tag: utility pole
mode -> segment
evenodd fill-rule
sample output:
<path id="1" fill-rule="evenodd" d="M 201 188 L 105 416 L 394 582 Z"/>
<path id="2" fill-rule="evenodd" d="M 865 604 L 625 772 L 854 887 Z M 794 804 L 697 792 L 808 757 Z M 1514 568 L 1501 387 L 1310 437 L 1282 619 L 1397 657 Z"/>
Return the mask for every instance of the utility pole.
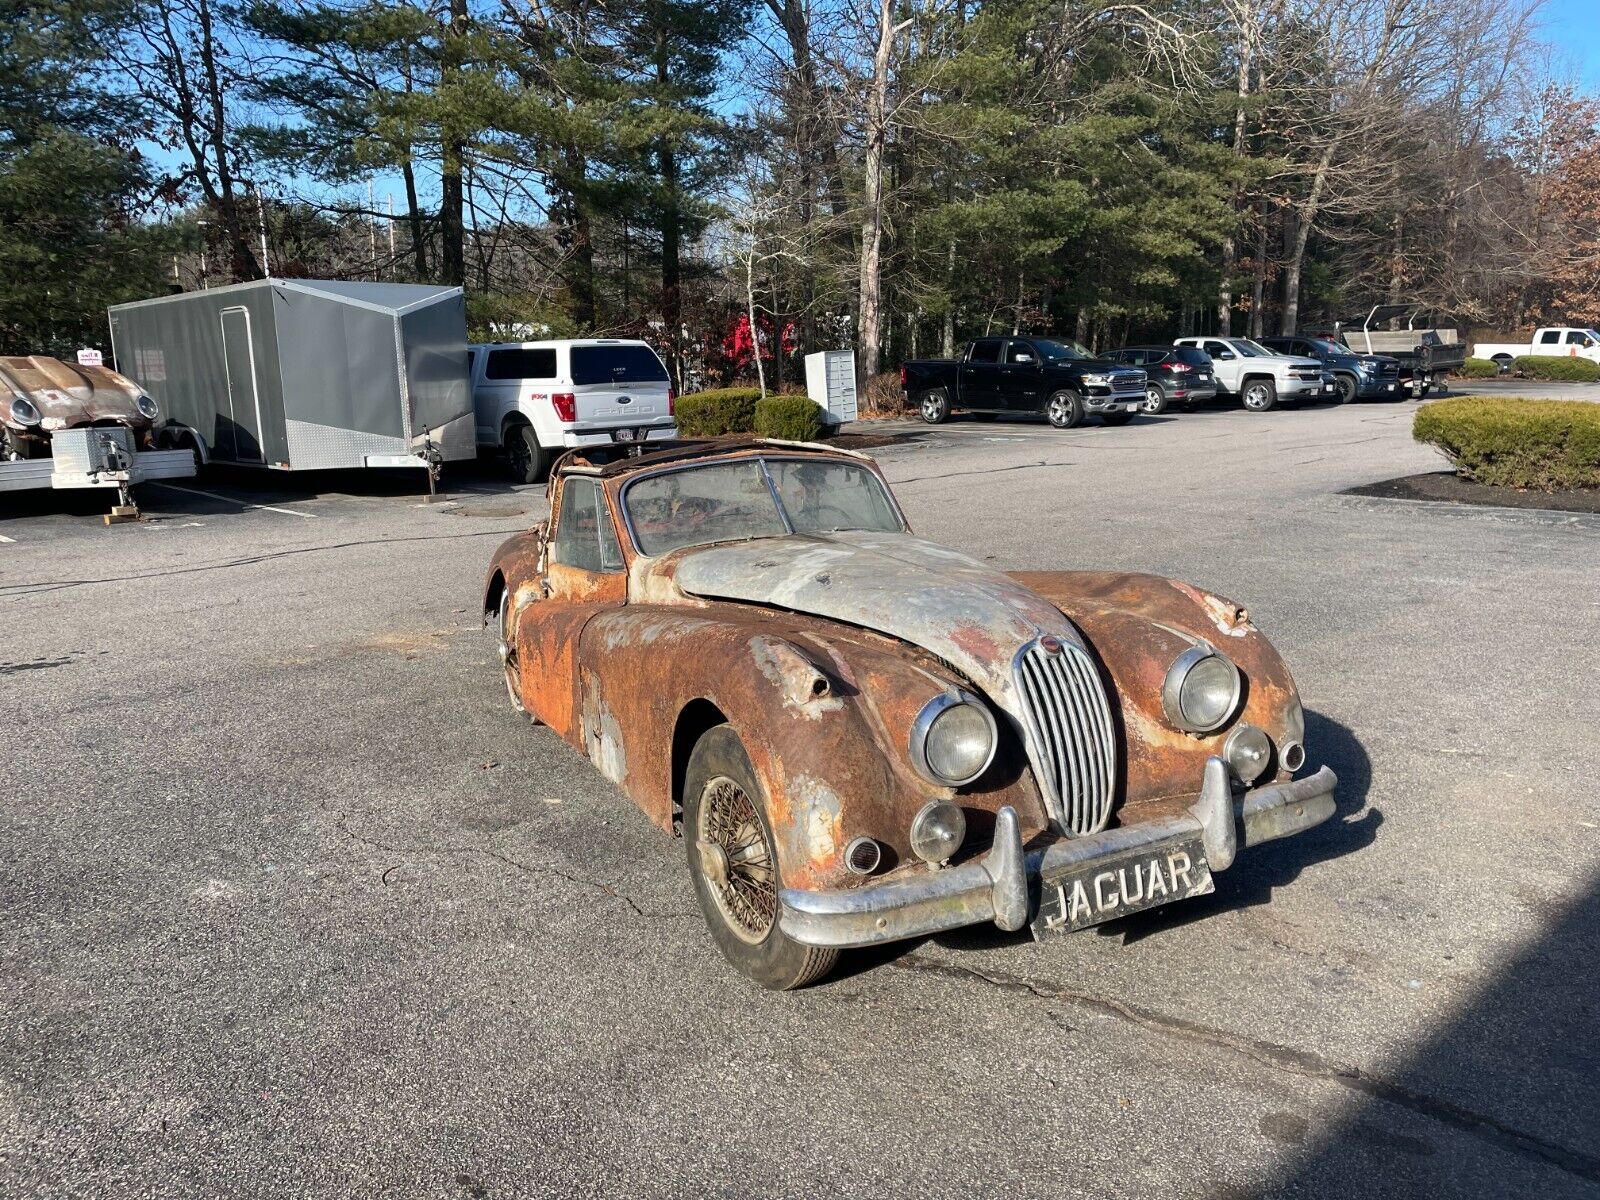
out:
<path id="1" fill-rule="evenodd" d="M 271 278 L 268 254 L 268 247 L 264 208 L 264 200 L 258 183 L 255 188 L 258 205 L 258 221 L 262 270 L 265 278 Z"/>

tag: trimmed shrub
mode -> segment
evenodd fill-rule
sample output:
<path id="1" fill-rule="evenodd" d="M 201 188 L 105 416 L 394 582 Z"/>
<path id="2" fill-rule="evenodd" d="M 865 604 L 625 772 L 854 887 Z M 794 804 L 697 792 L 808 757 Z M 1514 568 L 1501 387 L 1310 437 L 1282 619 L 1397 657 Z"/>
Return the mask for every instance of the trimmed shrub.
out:
<path id="1" fill-rule="evenodd" d="M 806 396 L 770 396 L 756 403 L 754 419 L 755 431 L 763 437 L 797 441 L 815 441 L 823 432 L 820 407 Z"/>
<path id="2" fill-rule="evenodd" d="M 1487 397 L 1466 397 L 1427 403 L 1414 415 L 1414 438 L 1439 448 L 1455 462 L 1458 476 L 1486 484 L 1542 491 L 1600 488 L 1600 404 L 1580 401 Z"/>
<path id="3" fill-rule="evenodd" d="M 1470 378 L 1485 378 L 1497 376 L 1500 372 L 1498 364 L 1487 359 L 1469 357 L 1459 371 L 1460 375 Z"/>
<path id="4" fill-rule="evenodd" d="M 1600 364 L 1587 359 L 1572 357 L 1528 355 L 1516 358 L 1514 364 L 1516 372 L 1531 379 L 1560 381 L 1592 382 L 1600 381 Z"/>
<path id="5" fill-rule="evenodd" d="M 677 398 L 675 414 L 679 435 L 685 437 L 712 437 L 730 433 L 749 432 L 755 428 L 756 405 L 761 393 L 757 388 L 726 388 L 688 394 Z"/>

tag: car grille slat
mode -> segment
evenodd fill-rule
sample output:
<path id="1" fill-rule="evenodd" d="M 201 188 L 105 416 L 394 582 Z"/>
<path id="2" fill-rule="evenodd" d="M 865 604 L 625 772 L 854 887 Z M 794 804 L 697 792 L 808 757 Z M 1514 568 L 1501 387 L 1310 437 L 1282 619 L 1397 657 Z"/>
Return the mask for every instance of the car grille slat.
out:
<path id="1" fill-rule="evenodd" d="M 1029 751 L 1039 783 L 1065 831 L 1080 836 L 1103 830 L 1110 818 L 1116 780 L 1116 751 L 1109 701 L 1094 663 L 1080 647 L 1062 641 L 1057 649 L 1046 649 L 1041 640 L 1028 644 L 1018 655 L 1014 671 L 1030 730 Z"/>

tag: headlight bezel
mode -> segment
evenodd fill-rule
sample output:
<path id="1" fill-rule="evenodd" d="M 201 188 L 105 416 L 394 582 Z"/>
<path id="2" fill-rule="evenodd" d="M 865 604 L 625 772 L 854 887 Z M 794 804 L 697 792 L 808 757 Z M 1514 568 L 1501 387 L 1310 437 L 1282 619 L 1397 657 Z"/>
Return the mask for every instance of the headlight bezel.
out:
<path id="1" fill-rule="evenodd" d="M 1206 735 L 1214 733 L 1225 727 L 1238 713 L 1243 697 L 1243 678 L 1237 666 L 1232 660 L 1209 645 L 1191 646 L 1179 655 L 1168 669 L 1162 688 L 1162 706 L 1168 721 L 1177 728 L 1195 735 Z M 1185 711 L 1183 703 L 1183 687 L 1193 670 L 1203 662 L 1214 657 L 1226 665 L 1231 675 L 1231 699 L 1219 718 L 1209 723 L 1195 720 Z"/>
<path id="2" fill-rule="evenodd" d="M 10 401 L 9 406 L 10 418 L 13 423 L 27 427 L 40 425 L 42 421 L 42 415 L 36 406 L 26 396 L 14 396 Z"/>
<path id="3" fill-rule="evenodd" d="M 998 750 L 999 735 L 998 724 L 988 706 L 973 694 L 957 689 L 953 689 L 936 695 L 924 705 L 913 721 L 908 739 L 908 755 L 917 772 L 936 786 L 956 788 L 967 786 L 983 776 L 992 764 Z M 928 739 L 940 717 L 960 706 L 970 707 L 980 714 L 987 727 L 989 740 L 988 751 L 980 767 L 965 778 L 951 778 L 943 775 L 934 768 L 927 753 Z"/>
<path id="4" fill-rule="evenodd" d="M 147 420 L 153 423 L 160 418 L 160 406 L 153 398 L 142 392 L 135 401 L 135 406 L 138 413 Z"/>
<path id="5" fill-rule="evenodd" d="M 1083 385 L 1091 387 L 1111 387 L 1113 376 L 1109 373 L 1092 372 L 1081 375 L 1081 381 Z"/>

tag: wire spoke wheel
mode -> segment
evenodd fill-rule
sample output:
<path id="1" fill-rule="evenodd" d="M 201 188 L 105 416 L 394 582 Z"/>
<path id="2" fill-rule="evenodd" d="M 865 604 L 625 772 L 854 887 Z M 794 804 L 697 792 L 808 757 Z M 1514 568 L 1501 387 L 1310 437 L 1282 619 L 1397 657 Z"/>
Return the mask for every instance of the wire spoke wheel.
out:
<path id="1" fill-rule="evenodd" d="M 514 708 L 519 712 L 526 712 L 522 691 L 520 671 L 512 622 L 512 594 L 508 589 L 502 593 L 498 617 L 499 650 L 502 658 L 504 678 L 509 697 Z"/>
<path id="2" fill-rule="evenodd" d="M 749 795 L 739 784 L 725 776 L 718 776 L 708 781 L 699 806 L 696 836 L 703 871 L 715 901 L 732 932 L 747 943 L 758 944 L 767 938 L 777 919 L 778 890 L 772 850 Z"/>

